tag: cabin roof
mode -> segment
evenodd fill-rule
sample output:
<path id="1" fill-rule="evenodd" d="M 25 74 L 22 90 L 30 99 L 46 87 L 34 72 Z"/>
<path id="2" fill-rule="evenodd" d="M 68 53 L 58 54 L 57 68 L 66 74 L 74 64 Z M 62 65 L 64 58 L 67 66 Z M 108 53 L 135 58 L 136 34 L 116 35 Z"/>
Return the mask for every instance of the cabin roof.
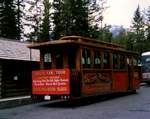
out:
<path id="1" fill-rule="evenodd" d="M 39 50 L 32 49 L 32 50 L 26 47 L 29 43 L 25 43 L 17 41 L 12 41 L 14 40 L 4 38 L 0 38 L 0 59 L 18 60 L 31 61 L 39 61 Z"/>

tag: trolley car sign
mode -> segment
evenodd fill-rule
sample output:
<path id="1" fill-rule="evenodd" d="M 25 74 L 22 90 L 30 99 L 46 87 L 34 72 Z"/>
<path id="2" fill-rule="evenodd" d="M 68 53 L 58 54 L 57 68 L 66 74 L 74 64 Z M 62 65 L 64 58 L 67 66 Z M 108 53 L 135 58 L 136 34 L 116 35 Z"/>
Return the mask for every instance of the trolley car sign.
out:
<path id="1" fill-rule="evenodd" d="M 69 94 L 70 92 L 70 73 L 69 69 L 52 69 L 50 70 L 45 70 L 33 71 L 32 74 L 32 94 Z"/>

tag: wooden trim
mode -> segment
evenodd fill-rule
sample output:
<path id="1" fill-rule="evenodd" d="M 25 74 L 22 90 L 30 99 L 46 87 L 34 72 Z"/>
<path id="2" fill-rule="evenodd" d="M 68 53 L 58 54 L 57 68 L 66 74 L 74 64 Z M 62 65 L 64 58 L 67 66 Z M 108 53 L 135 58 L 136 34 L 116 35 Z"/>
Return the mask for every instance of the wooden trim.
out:
<path id="1" fill-rule="evenodd" d="M 53 51 L 52 53 L 51 51 L 52 61 L 52 68 L 56 68 L 56 60 L 55 51 Z"/>
<path id="2" fill-rule="evenodd" d="M 109 55 L 110 59 L 109 57 L 110 68 L 113 69 L 113 57 L 112 52 L 109 52 Z"/>
<path id="3" fill-rule="evenodd" d="M 90 57 L 91 63 L 91 68 L 94 68 L 94 61 L 95 63 L 94 58 L 94 50 L 90 50 L 90 55 L 91 53 Z"/>
<path id="4" fill-rule="evenodd" d="M 82 51 L 82 50 L 79 46 L 79 49 L 78 47 L 75 55 L 76 55 L 76 61 L 75 59 L 76 63 L 76 70 L 79 71 L 80 71 L 81 67 L 82 67 L 81 64 Z"/>
<path id="5" fill-rule="evenodd" d="M 63 62 L 64 68 L 69 68 L 68 59 L 68 53 L 64 48 L 63 51 Z"/>
<path id="6" fill-rule="evenodd" d="M 104 52 L 103 51 L 99 52 L 101 53 L 101 69 L 105 68 L 104 67 Z"/>

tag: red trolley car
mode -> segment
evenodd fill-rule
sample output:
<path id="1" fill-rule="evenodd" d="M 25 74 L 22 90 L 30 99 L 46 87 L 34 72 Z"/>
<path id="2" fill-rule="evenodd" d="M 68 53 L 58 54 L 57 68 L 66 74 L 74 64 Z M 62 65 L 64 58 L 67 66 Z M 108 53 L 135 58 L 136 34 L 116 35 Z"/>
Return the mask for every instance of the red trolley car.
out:
<path id="1" fill-rule="evenodd" d="M 96 95 L 116 93 L 132 91 L 136 91 L 139 87 L 140 81 L 138 63 L 138 54 L 130 51 L 128 51 L 118 45 L 104 42 L 97 40 L 92 39 L 79 36 L 67 36 L 58 40 L 45 42 L 41 43 L 34 43 L 28 46 L 29 48 L 36 49 L 40 49 L 40 70 L 34 71 L 32 73 L 32 95 L 54 96 L 58 96 L 61 98 L 70 99 L 79 97 L 83 97 Z"/>

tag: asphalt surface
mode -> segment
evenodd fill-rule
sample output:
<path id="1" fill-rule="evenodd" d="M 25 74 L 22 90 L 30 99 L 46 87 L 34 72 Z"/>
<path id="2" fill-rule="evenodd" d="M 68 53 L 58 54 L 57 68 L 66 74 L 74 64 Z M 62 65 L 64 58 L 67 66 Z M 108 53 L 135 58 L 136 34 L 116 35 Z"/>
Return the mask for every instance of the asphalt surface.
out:
<path id="1" fill-rule="evenodd" d="M 72 106 L 72 103 L 68 102 L 45 102 L 16 107 L 15 108 L 1 109 L 0 112 L 0 119 L 150 119 L 150 87 L 144 84 L 141 87 L 137 92 L 136 94 L 123 95 L 115 96 L 111 96 L 103 98 L 104 97 L 97 98 L 93 100 L 85 99 L 87 100 L 76 101 Z"/>

